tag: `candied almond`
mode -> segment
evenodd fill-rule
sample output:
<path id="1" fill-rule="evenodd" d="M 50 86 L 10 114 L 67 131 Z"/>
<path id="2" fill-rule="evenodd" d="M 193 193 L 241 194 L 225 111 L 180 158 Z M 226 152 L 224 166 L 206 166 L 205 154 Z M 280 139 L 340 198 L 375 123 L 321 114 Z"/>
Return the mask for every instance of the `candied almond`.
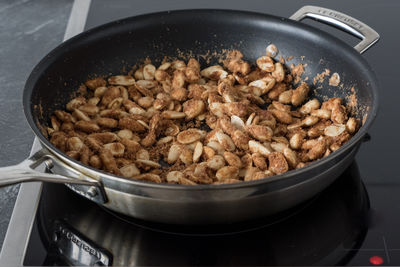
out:
<path id="1" fill-rule="evenodd" d="M 149 96 L 152 97 L 153 95 L 151 91 L 148 89 L 151 89 L 157 86 L 157 81 L 149 80 L 137 80 L 135 84 L 136 88 L 139 92 L 145 96 Z"/>
<path id="2" fill-rule="evenodd" d="M 237 130 L 237 128 L 232 124 L 228 118 L 228 117 L 225 116 L 218 119 L 219 126 L 221 127 L 223 131 L 229 135 L 232 135 L 235 130 Z"/>
<path id="3" fill-rule="evenodd" d="M 95 122 L 89 121 L 84 121 L 82 120 L 75 123 L 75 128 L 82 131 L 86 133 L 91 133 L 96 132 L 100 130 L 100 128 Z"/>
<path id="4" fill-rule="evenodd" d="M 167 136 L 162 138 L 161 138 L 157 141 L 157 145 L 167 144 L 168 143 L 173 141 L 173 137 L 171 136 Z"/>
<path id="5" fill-rule="evenodd" d="M 104 148 L 109 150 L 114 157 L 122 157 L 124 155 L 125 147 L 122 143 L 108 143 L 103 146 Z"/>
<path id="6" fill-rule="evenodd" d="M 150 64 L 148 64 L 143 67 L 143 78 L 146 80 L 153 80 L 154 78 L 156 69 L 154 65 Z"/>
<path id="7" fill-rule="evenodd" d="M 141 107 L 146 108 L 148 108 L 152 106 L 154 101 L 155 100 L 151 97 L 147 96 L 143 97 L 142 97 L 138 99 L 138 103 Z"/>
<path id="8" fill-rule="evenodd" d="M 292 105 L 297 106 L 304 102 L 308 95 L 309 89 L 309 87 L 307 83 L 303 82 L 293 91 L 292 98 Z"/>
<path id="9" fill-rule="evenodd" d="M 177 161 L 181 153 L 182 149 L 182 147 L 180 145 L 174 144 L 170 147 L 168 154 L 167 161 L 170 165 L 171 164 Z"/>
<path id="10" fill-rule="evenodd" d="M 259 88 L 262 90 L 258 91 L 254 91 L 254 89 L 252 90 L 253 94 L 257 95 L 258 96 L 265 94 L 273 88 L 275 84 L 276 80 L 273 78 L 263 78 L 265 79 L 256 80 L 249 83 L 249 86 Z"/>
<path id="11" fill-rule="evenodd" d="M 331 119 L 334 123 L 343 124 L 346 122 L 347 118 L 346 110 L 344 106 L 340 105 L 334 105 L 332 109 L 331 115 Z"/>
<path id="12" fill-rule="evenodd" d="M 125 156 L 130 159 L 135 159 L 137 151 L 139 151 L 140 147 L 140 144 L 137 142 L 133 140 L 125 139 L 125 138 L 121 140 L 121 142 L 125 147 Z"/>
<path id="13" fill-rule="evenodd" d="M 285 72 L 283 66 L 280 62 L 276 62 L 274 65 L 274 71 L 272 72 L 272 76 L 274 77 L 277 82 L 282 82 L 284 80 L 285 76 Z"/>
<path id="14" fill-rule="evenodd" d="M 311 111 L 311 115 L 322 119 L 330 119 L 331 115 L 331 111 L 326 109 L 318 109 Z"/>
<path id="15" fill-rule="evenodd" d="M 245 127 L 246 131 L 254 138 L 260 141 L 270 141 L 273 135 L 273 131 L 270 127 L 266 126 L 258 125 L 249 125 Z"/>
<path id="16" fill-rule="evenodd" d="M 83 105 L 86 104 L 86 99 L 83 97 L 78 97 L 71 100 L 71 101 L 66 104 L 66 109 L 69 111 L 73 111 Z"/>
<path id="17" fill-rule="evenodd" d="M 200 158 L 203 153 L 203 145 L 202 143 L 198 141 L 195 146 L 193 154 L 193 162 L 197 162 Z"/>
<path id="18" fill-rule="evenodd" d="M 288 163 L 291 168 L 295 168 L 297 165 L 299 161 L 297 157 L 296 152 L 287 147 L 285 147 L 283 151 L 283 153 Z"/>
<path id="19" fill-rule="evenodd" d="M 78 109 L 83 112 L 89 115 L 89 116 L 93 116 L 99 113 L 99 109 L 95 104 L 91 103 L 86 103 L 88 104 L 81 105 Z M 97 103 L 99 100 L 98 98 Z"/>
<path id="20" fill-rule="evenodd" d="M 290 139 L 289 141 L 290 145 L 291 148 L 293 149 L 297 149 L 301 148 L 303 141 L 304 138 L 303 137 L 300 133 L 295 133 Z"/>
<path id="21" fill-rule="evenodd" d="M 108 172 L 119 175 L 121 173 L 117 166 L 116 162 L 110 150 L 102 148 L 99 152 L 100 159 L 102 160 L 102 163 L 105 167 Z"/>
<path id="22" fill-rule="evenodd" d="M 177 135 L 177 141 L 182 144 L 189 144 L 197 141 L 205 137 L 205 132 L 197 129 L 192 128 L 181 132 Z"/>
<path id="23" fill-rule="evenodd" d="M 243 117 L 247 115 L 247 108 L 245 104 L 238 102 L 235 102 L 231 103 L 224 103 L 223 106 L 223 110 L 230 116 L 235 115 L 241 117 Z"/>
<path id="24" fill-rule="evenodd" d="M 238 129 L 244 131 L 245 125 L 244 121 L 239 117 L 235 115 L 232 115 L 231 118 L 231 124 L 237 128 Z"/>
<path id="25" fill-rule="evenodd" d="M 357 131 L 358 125 L 358 120 L 352 117 L 350 118 L 349 118 L 346 124 L 346 128 L 349 133 L 351 134 L 355 133 L 356 129 Z"/>
<path id="26" fill-rule="evenodd" d="M 186 114 L 184 112 L 172 111 L 163 111 L 161 114 L 163 118 L 170 119 L 178 119 L 185 118 Z"/>
<path id="27" fill-rule="evenodd" d="M 114 119 L 110 118 L 98 118 L 96 121 L 99 126 L 107 128 L 116 128 L 118 124 L 118 121 Z"/>
<path id="28" fill-rule="evenodd" d="M 292 117 L 289 113 L 284 111 L 274 109 L 269 111 L 271 111 L 271 112 L 278 121 L 282 123 L 288 124 L 292 123 L 293 118 Z"/>
<path id="29" fill-rule="evenodd" d="M 236 146 L 244 150 L 248 150 L 249 148 L 249 143 L 250 139 L 248 135 L 243 132 L 239 130 L 236 130 L 232 135 L 232 140 Z"/>
<path id="30" fill-rule="evenodd" d="M 273 44 L 271 44 L 267 46 L 266 51 L 267 56 L 274 57 L 279 53 L 279 51 L 275 45 Z"/>
<path id="31" fill-rule="evenodd" d="M 308 114 L 314 111 L 315 110 L 319 109 L 320 105 L 321 105 L 319 101 L 318 100 L 314 98 L 315 99 L 310 100 L 302 106 L 299 110 L 302 114 Z"/>
<path id="32" fill-rule="evenodd" d="M 264 156 L 268 156 L 272 151 L 260 143 L 256 141 L 252 140 L 250 140 L 248 144 L 249 146 L 250 151 L 253 153 L 258 153 Z"/>
<path id="33" fill-rule="evenodd" d="M 103 87 L 106 86 L 106 82 L 103 78 L 99 77 L 98 78 L 92 79 L 85 82 L 85 84 L 89 89 L 94 90 L 99 87 Z"/>
<path id="34" fill-rule="evenodd" d="M 83 148 L 84 144 L 79 137 L 70 137 L 69 139 L 68 137 L 67 144 L 68 150 L 72 151 L 76 151 L 78 152 Z"/>
<path id="35" fill-rule="evenodd" d="M 167 181 L 171 183 L 171 182 L 178 183 L 179 183 L 179 179 L 185 178 L 184 174 L 182 172 L 178 171 L 172 171 L 168 173 L 166 177 Z"/>
<path id="36" fill-rule="evenodd" d="M 273 152 L 268 155 L 269 165 L 269 170 L 273 172 L 273 173 L 280 174 L 288 171 L 289 169 L 288 164 L 285 158 L 283 153 L 279 152 Z"/>
<path id="37" fill-rule="evenodd" d="M 57 111 L 54 111 L 54 114 L 57 118 L 58 119 L 63 122 L 76 122 L 76 119 L 70 114 L 64 111 L 59 110 L 55 110 Z"/>
<path id="38" fill-rule="evenodd" d="M 234 151 L 236 147 L 232 139 L 227 135 L 223 133 L 218 131 L 217 133 L 216 131 L 216 136 L 218 140 L 218 142 L 222 145 L 224 149 L 230 151 Z"/>
<path id="39" fill-rule="evenodd" d="M 288 90 L 286 91 L 285 91 L 279 94 L 278 101 L 283 104 L 289 104 L 291 103 L 291 99 L 293 94 L 293 91 L 292 90 Z"/>
<path id="40" fill-rule="evenodd" d="M 314 160 L 322 157 L 326 151 L 327 147 L 326 145 L 326 141 L 323 139 L 318 141 L 317 142 L 312 148 L 311 148 L 307 154 L 307 155 L 310 160 Z"/>
<path id="41" fill-rule="evenodd" d="M 216 177 L 219 181 L 227 179 L 234 179 L 238 178 L 239 172 L 239 171 L 238 167 L 232 166 L 225 166 L 221 168 L 216 172 Z"/>
<path id="42" fill-rule="evenodd" d="M 121 168 L 120 169 L 121 174 L 125 177 L 130 178 L 134 176 L 140 175 L 140 171 L 136 166 L 136 165 L 132 163 L 133 164 L 131 164 L 124 166 Z"/>
<path id="43" fill-rule="evenodd" d="M 272 89 L 268 92 L 268 98 L 275 100 L 278 100 L 280 94 L 284 92 L 288 89 L 286 84 L 282 82 L 278 82 L 280 83 L 276 83 Z"/>
<path id="44" fill-rule="evenodd" d="M 136 153 L 136 159 L 149 160 L 150 160 L 150 156 L 149 152 L 145 149 L 139 149 Z"/>
<path id="45" fill-rule="evenodd" d="M 122 139 L 126 138 L 127 139 L 132 139 L 133 135 L 133 132 L 131 130 L 127 129 L 123 129 L 123 130 L 118 131 L 117 136 Z"/>
<path id="46" fill-rule="evenodd" d="M 265 157 L 258 153 L 255 153 L 250 156 L 252 156 L 252 160 L 255 166 L 261 170 L 267 170 L 268 167 L 267 162 Z"/>
<path id="47" fill-rule="evenodd" d="M 179 158 L 185 165 L 189 165 L 193 163 L 193 154 L 191 150 L 189 149 L 184 148 L 181 152 L 180 156 L 179 154 Z"/>
<path id="48" fill-rule="evenodd" d="M 342 100 L 339 98 L 330 98 L 329 100 L 322 103 L 321 109 L 326 109 L 332 111 L 333 107 L 339 105 L 343 104 L 342 103 Z"/>
<path id="49" fill-rule="evenodd" d="M 136 120 L 132 118 L 126 117 L 122 117 L 124 118 L 119 119 L 118 127 L 122 129 L 128 129 L 135 132 L 145 132 L 146 130 L 146 128 Z"/>
<path id="50" fill-rule="evenodd" d="M 198 100 L 193 99 L 186 101 L 183 105 L 183 111 L 186 115 L 186 120 L 190 120 L 194 118 L 204 112 L 205 108 L 205 105 L 203 101 L 202 100 Z"/>
<path id="51" fill-rule="evenodd" d="M 179 132 L 180 131 L 179 128 L 176 124 L 171 123 L 170 122 L 164 132 L 165 135 L 170 136 L 176 136 Z"/>
<path id="52" fill-rule="evenodd" d="M 291 109 L 292 108 L 288 105 L 283 104 L 277 101 L 272 101 L 272 104 L 268 107 L 273 107 L 271 108 L 275 109 L 285 112 L 290 113 Z"/>
<path id="53" fill-rule="evenodd" d="M 307 126 L 307 127 L 315 125 L 319 120 L 319 118 L 314 116 L 308 116 L 302 120 L 302 124 L 303 126 Z"/>
<path id="54" fill-rule="evenodd" d="M 244 170 L 244 181 L 250 181 L 255 180 L 254 177 L 255 173 L 260 172 L 260 171 L 261 170 L 256 167 L 250 167 L 245 169 Z"/>
<path id="55" fill-rule="evenodd" d="M 338 136 L 343 132 L 346 130 L 346 126 L 342 124 L 336 124 L 328 126 L 327 126 L 324 131 L 324 133 L 326 136 L 330 136 L 333 137 Z"/>
<path id="56" fill-rule="evenodd" d="M 95 168 L 100 169 L 102 166 L 102 162 L 99 156 L 97 155 L 93 155 L 89 158 L 89 162 L 90 166 L 94 167 Z"/>
<path id="57" fill-rule="evenodd" d="M 212 80 L 217 80 L 225 78 L 228 74 L 222 67 L 218 65 L 213 65 L 215 66 L 211 66 L 200 71 L 201 75 Z"/>
<path id="58" fill-rule="evenodd" d="M 242 167 L 242 163 L 239 157 L 235 154 L 231 152 L 226 151 L 223 155 L 226 161 L 229 165 L 234 166 L 238 168 L 240 168 Z"/>
<path id="59" fill-rule="evenodd" d="M 169 62 L 165 62 L 159 66 L 158 69 L 158 70 L 162 70 L 164 71 L 168 70 L 171 66 L 172 64 Z"/>
<path id="60" fill-rule="evenodd" d="M 135 79 L 132 77 L 131 76 L 117 75 L 118 76 L 113 76 L 108 79 L 109 84 L 116 85 L 120 85 L 127 86 L 135 84 Z"/>
<path id="61" fill-rule="evenodd" d="M 284 149 L 288 147 L 288 145 L 284 143 L 277 142 L 273 142 L 269 145 L 273 148 L 272 149 L 278 152 L 283 152 Z"/>
<path id="62" fill-rule="evenodd" d="M 208 159 L 212 158 L 215 154 L 214 148 L 213 150 L 211 147 L 207 146 L 203 146 L 203 154 L 204 154 L 206 159 Z"/>
<path id="63" fill-rule="evenodd" d="M 108 89 L 108 88 L 104 86 L 105 87 L 99 87 L 95 89 L 94 94 L 95 97 L 99 97 L 99 98 L 103 96 Z"/>
<path id="64" fill-rule="evenodd" d="M 225 166 L 225 162 L 224 158 L 220 155 L 215 155 L 207 161 L 207 166 L 212 169 L 216 171 Z"/>
<path id="65" fill-rule="evenodd" d="M 275 68 L 273 59 L 268 56 L 262 56 L 256 60 L 257 65 L 261 70 L 269 72 L 273 72 Z"/>

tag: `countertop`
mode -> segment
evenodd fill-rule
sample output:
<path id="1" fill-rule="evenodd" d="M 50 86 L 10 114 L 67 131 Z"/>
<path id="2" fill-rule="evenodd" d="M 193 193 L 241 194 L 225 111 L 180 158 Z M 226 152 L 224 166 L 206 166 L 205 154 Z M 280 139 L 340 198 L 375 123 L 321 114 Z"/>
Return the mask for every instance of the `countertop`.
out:
<path id="1" fill-rule="evenodd" d="M 29 127 L 23 114 L 22 95 L 25 82 L 33 68 L 40 60 L 45 55 L 62 41 L 72 5 L 73 0 L 45 0 L 35 1 L 23 0 L 19 1 L 13 0 L 1 0 L 0 5 L 0 120 L 0 166 L 14 165 L 25 159 L 29 154 L 33 142 L 34 136 Z M 19 186 L 11 186 L 0 189 L 0 248 L 1 248 L 18 191 Z"/>

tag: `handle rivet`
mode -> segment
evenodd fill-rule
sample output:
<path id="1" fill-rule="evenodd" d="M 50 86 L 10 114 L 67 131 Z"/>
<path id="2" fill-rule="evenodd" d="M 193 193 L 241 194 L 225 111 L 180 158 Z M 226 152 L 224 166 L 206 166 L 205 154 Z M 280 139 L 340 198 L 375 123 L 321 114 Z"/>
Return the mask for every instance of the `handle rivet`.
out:
<path id="1" fill-rule="evenodd" d="M 50 159 L 48 159 L 44 161 L 44 163 L 47 169 L 51 170 L 54 166 L 53 161 Z"/>
<path id="2" fill-rule="evenodd" d="M 91 197 L 95 197 L 98 193 L 96 187 L 92 186 L 87 190 L 87 194 Z"/>

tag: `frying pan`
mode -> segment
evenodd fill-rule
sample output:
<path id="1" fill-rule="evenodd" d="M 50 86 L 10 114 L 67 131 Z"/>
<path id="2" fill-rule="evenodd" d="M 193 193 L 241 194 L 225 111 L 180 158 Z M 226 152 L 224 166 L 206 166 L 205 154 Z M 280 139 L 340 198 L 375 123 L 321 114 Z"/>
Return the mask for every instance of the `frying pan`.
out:
<path id="1" fill-rule="evenodd" d="M 115 21 L 85 32 L 63 43 L 52 51 L 34 68 L 25 85 L 23 100 L 25 114 L 31 128 L 44 148 L 18 165 L 0 168 L 0 186 L 23 182 L 38 181 L 64 183 L 78 194 L 110 209 L 137 218 L 164 223 L 185 224 L 210 224 L 238 222 L 269 215 L 295 206 L 320 192 L 334 181 L 350 164 L 376 115 L 378 105 L 377 90 L 378 86 L 376 77 L 370 67 L 360 54 L 367 49 L 379 39 L 379 35 L 367 25 L 351 17 L 336 11 L 314 6 L 304 6 L 289 19 L 263 14 L 229 10 L 186 10 L 155 13 Z M 310 77 L 311 95 L 322 101 L 325 97 L 338 97 L 356 100 L 353 104 L 352 115 L 363 121 L 363 126 L 347 143 L 334 153 L 305 167 L 266 179 L 225 185 L 204 185 L 192 186 L 160 184 L 123 178 L 94 169 L 68 157 L 50 143 L 41 130 L 48 125 L 50 115 L 57 109 L 63 109 L 81 83 L 93 75 L 105 75 L 120 74 L 123 66 L 132 66 L 148 56 L 155 64 L 166 55 L 182 58 L 192 55 L 211 55 L 209 64 L 217 63 L 218 56 L 225 49 L 238 49 L 243 52 L 245 59 L 253 62 L 261 55 L 265 54 L 265 48 L 270 43 L 276 44 L 282 57 L 295 56 L 289 63 L 298 64 L 307 64 L 305 76 Z M 329 34 L 300 22 L 304 18 L 311 18 L 336 27 L 362 39 L 354 48 Z M 312 78 L 327 69 L 340 74 L 342 86 L 338 87 L 329 86 L 326 81 L 320 88 L 312 83 Z M 45 164 L 52 173 L 44 173 L 33 170 L 40 164 Z M 199 57 L 204 68 L 207 63 Z"/>

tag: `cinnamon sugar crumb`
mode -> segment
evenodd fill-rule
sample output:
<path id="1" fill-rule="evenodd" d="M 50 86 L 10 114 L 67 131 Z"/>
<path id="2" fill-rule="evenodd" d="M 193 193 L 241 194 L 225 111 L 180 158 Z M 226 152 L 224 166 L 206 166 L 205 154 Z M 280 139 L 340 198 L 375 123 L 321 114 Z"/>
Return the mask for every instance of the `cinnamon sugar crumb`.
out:
<path id="1" fill-rule="evenodd" d="M 329 69 L 325 69 L 323 72 L 316 75 L 313 80 L 313 84 L 316 85 L 318 83 L 323 83 L 325 78 L 325 77 L 330 75 L 330 71 Z"/>
<path id="2" fill-rule="evenodd" d="M 292 63 L 291 68 L 291 74 L 293 75 L 294 79 L 294 83 L 299 83 L 301 81 L 301 77 L 303 74 L 305 70 L 305 65 L 301 64 L 299 64 L 295 66 Z"/>

